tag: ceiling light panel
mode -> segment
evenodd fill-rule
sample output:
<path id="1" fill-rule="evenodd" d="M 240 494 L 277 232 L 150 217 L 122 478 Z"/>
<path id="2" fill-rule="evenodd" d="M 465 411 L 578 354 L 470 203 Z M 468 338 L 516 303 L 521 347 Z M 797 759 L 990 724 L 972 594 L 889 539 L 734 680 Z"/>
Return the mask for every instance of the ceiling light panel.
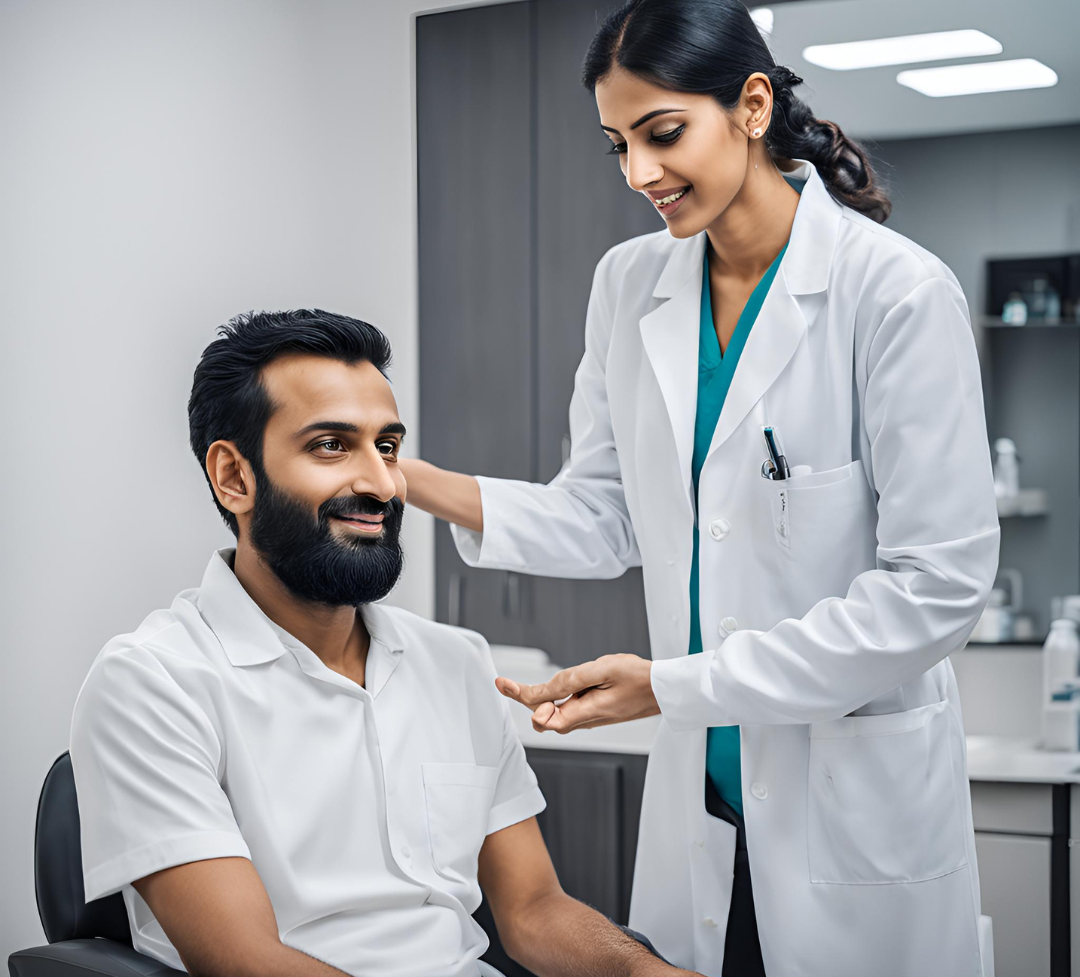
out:
<path id="1" fill-rule="evenodd" d="M 943 97 L 1050 87 L 1057 84 L 1058 76 L 1051 68 L 1035 59 L 1019 59 L 1006 61 L 988 62 L 901 71 L 897 76 L 898 83 L 931 97 Z"/>
<path id="2" fill-rule="evenodd" d="M 847 70 L 968 57 L 978 57 L 1002 53 L 1002 45 L 994 38 L 978 30 L 967 29 L 952 31 L 909 35 L 806 47 L 802 55 L 805 60 L 818 66 L 833 70 Z"/>

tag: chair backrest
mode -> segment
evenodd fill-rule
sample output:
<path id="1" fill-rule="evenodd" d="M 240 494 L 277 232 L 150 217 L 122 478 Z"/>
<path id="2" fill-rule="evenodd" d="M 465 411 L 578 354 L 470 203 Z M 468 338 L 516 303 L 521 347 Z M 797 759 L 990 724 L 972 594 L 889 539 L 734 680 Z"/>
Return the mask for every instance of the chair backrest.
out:
<path id="1" fill-rule="evenodd" d="M 38 912 L 49 944 L 73 939 L 103 937 L 130 945 L 132 941 L 123 896 L 119 893 L 85 903 L 81 856 L 80 824 L 75 785 L 69 753 L 65 752 L 56 760 L 46 776 L 38 803 L 35 836 L 35 884 Z"/>

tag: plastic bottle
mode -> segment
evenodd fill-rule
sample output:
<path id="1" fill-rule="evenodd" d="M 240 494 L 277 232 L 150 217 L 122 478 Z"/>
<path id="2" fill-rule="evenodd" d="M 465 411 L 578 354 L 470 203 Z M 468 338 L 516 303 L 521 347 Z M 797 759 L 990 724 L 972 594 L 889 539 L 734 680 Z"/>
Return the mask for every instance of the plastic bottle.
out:
<path id="1" fill-rule="evenodd" d="M 997 438 L 994 444 L 996 455 L 994 466 L 994 477 L 995 493 L 998 498 L 1007 499 L 1016 497 L 1019 492 L 1019 482 L 1018 457 L 1015 443 L 1010 438 Z"/>
<path id="2" fill-rule="evenodd" d="M 1026 324 L 1028 316 L 1028 310 L 1025 302 L 1019 292 L 1013 292 L 1009 296 L 1003 308 L 1002 315 L 1002 321 L 1007 324 L 1016 325 L 1022 325 Z"/>
<path id="3" fill-rule="evenodd" d="M 1080 750 L 1080 709 L 1078 673 L 1080 673 L 1080 638 L 1076 622 L 1063 617 L 1053 621 L 1043 648 L 1044 701 L 1043 706 L 1043 749 L 1074 751 Z"/>

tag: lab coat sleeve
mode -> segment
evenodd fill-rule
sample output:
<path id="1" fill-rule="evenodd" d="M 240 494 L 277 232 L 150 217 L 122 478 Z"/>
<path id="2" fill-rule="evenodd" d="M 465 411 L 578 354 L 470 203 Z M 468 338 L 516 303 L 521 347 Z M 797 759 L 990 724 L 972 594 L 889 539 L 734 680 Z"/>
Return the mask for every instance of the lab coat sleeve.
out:
<path id="1" fill-rule="evenodd" d="M 805 723 L 838 718 L 918 677 L 965 642 L 985 604 L 997 569 L 999 531 L 978 363 L 964 295 L 954 280 L 940 276 L 923 281 L 887 313 L 864 344 L 867 375 L 863 415 L 878 499 L 877 568 L 857 575 L 845 596 L 818 601 L 801 619 L 784 619 L 769 631 L 739 630 L 725 640 L 721 650 L 654 663 L 651 682 L 665 720 L 676 730 L 715 725 Z"/>
<path id="2" fill-rule="evenodd" d="M 586 349 L 575 376 L 575 385 L 569 412 L 571 456 L 556 477 L 547 485 L 521 481 L 479 477 L 484 526 L 482 534 L 457 526 L 451 527 L 460 556 L 470 566 L 568 578 L 614 578 L 641 562 L 625 500 L 607 400 L 606 361 L 612 325 L 610 298 L 615 292 L 613 261 L 619 249 L 610 250 L 597 266 L 586 319 Z"/>
<path id="3" fill-rule="evenodd" d="M 136 647 L 107 652 L 95 662 L 77 698 L 71 729 L 70 752 L 79 803 L 85 895 L 88 902 L 119 891 L 124 885 L 171 866 L 212 857 L 251 857 L 217 773 L 222 749 L 211 720 L 147 650 Z"/>

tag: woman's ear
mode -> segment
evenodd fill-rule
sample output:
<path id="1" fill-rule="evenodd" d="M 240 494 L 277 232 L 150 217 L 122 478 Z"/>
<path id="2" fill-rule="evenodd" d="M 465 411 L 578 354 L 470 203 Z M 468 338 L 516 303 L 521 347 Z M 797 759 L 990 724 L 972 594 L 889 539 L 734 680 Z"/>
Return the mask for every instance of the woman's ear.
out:
<path id="1" fill-rule="evenodd" d="M 206 470 L 217 499 L 224 508 L 234 515 L 239 516 L 250 512 L 254 506 L 256 488 L 254 475 L 249 464 L 232 441 L 219 440 L 210 445 L 206 458 Z"/>
<path id="2" fill-rule="evenodd" d="M 773 92 L 770 80 L 764 73 L 756 72 L 747 79 L 744 88 L 742 102 L 743 110 L 746 115 L 746 124 L 748 131 L 757 128 L 766 129 L 770 120 L 773 101 Z"/>

